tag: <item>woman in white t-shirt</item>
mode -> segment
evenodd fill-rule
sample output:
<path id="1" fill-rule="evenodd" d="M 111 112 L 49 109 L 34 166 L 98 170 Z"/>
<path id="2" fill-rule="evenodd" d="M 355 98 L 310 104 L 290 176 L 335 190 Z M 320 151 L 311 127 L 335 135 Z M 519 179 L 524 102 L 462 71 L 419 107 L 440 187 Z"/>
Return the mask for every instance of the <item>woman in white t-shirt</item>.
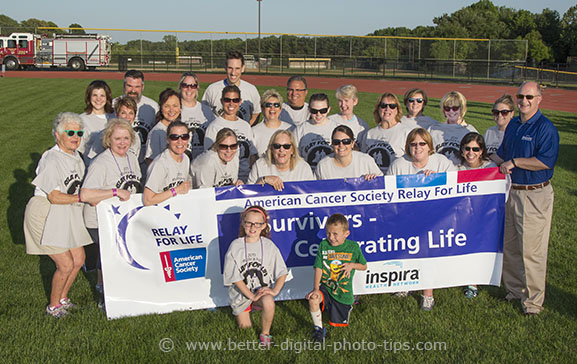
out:
<path id="1" fill-rule="evenodd" d="M 424 109 L 428 102 L 428 98 L 426 92 L 419 88 L 414 88 L 407 91 L 404 96 L 403 101 L 407 111 L 407 115 L 404 115 L 401 119 L 401 123 L 414 129 L 414 128 L 421 127 L 426 129 L 439 123 L 431 117 L 423 115 Z"/>
<path id="2" fill-rule="evenodd" d="M 249 184 L 259 183 L 264 184 L 269 184 L 279 191 L 284 188 L 283 182 L 294 181 L 315 180 L 310 166 L 299 156 L 295 139 L 293 133 L 288 130 L 277 130 L 270 138 L 266 152 L 252 167 L 248 180 Z"/>
<path id="3" fill-rule="evenodd" d="M 460 152 L 461 163 L 458 168 L 460 170 L 464 170 L 486 168 L 496 167 L 495 163 L 489 159 L 484 137 L 480 134 L 475 132 L 470 132 L 463 137 L 460 147 Z"/>
<path id="4" fill-rule="evenodd" d="M 174 121 L 167 127 L 167 149 L 163 152 L 153 161 L 148 169 L 147 179 L 143 194 L 143 202 L 145 206 L 161 203 L 171 197 L 175 197 L 179 194 L 186 194 L 190 190 L 191 184 L 189 173 L 190 163 L 189 157 L 185 154 L 190 136 L 190 132 L 188 126 L 184 123 L 180 121 Z"/>
<path id="5" fill-rule="evenodd" d="M 377 176 L 382 176 L 383 174 L 373 159 L 369 155 L 353 150 L 355 145 L 355 140 L 353 131 L 347 125 L 339 125 L 333 131 L 331 138 L 331 144 L 334 150 L 333 154 L 327 156 L 319 162 L 315 174 L 318 180 L 364 177 L 367 181 L 373 179 Z"/>
<path id="6" fill-rule="evenodd" d="M 428 130 L 432 136 L 436 153 L 441 153 L 451 160 L 457 166 L 460 162 L 460 153 L 459 148 L 462 137 L 470 132 L 477 132 L 476 128 L 464 121 L 467 110 L 467 101 L 463 94 L 457 91 L 451 91 L 442 98 L 440 103 L 441 111 L 446 119 L 445 123 L 430 126 Z"/>
<path id="7" fill-rule="evenodd" d="M 145 157 L 148 165 L 161 153 L 166 149 L 166 131 L 169 124 L 174 121 L 180 120 L 181 114 L 181 102 L 180 95 L 175 90 L 168 88 L 160 93 L 159 98 L 159 110 L 156 115 L 157 124 L 153 127 L 147 140 L 146 151 Z"/>
<path id="8" fill-rule="evenodd" d="M 496 153 L 502 142 L 505 130 L 515 113 L 515 103 L 511 95 L 505 94 L 495 101 L 492 110 L 493 118 L 496 125 L 487 129 L 484 136 L 487 147 L 487 153 L 490 155 Z"/>
<path id="9" fill-rule="evenodd" d="M 31 182 L 36 188 L 33 196 L 27 204 L 24 219 L 24 232 L 26 240 L 26 253 L 34 255 L 48 255 L 55 263 L 56 269 L 53 275 L 49 300 L 45 313 L 56 318 L 60 318 L 67 315 L 69 310 L 75 306 L 68 297 L 68 292 L 85 260 L 84 246 L 89 245 L 92 241 L 84 225 L 82 218 L 82 204 L 78 194 L 85 170 L 84 162 L 77 151 L 83 135 L 83 123 L 78 114 L 68 112 L 58 114 L 53 123 L 53 135 L 56 140 L 56 145 L 44 153 L 38 164 L 35 179 Z"/>
<path id="10" fill-rule="evenodd" d="M 109 86 L 105 81 L 99 80 L 94 80 L 88 86 L 85 93 L 85 107 L 84 112 L 79 116 L 82 118 L 84 126 L 84 136 L 78 149 L 79 152 L 83 154 L 87 166 L 95 156 L 87 157 L 87 153 L 95 143 L 97 150 L 101 141 L 101 136 L 100 132 L 104 129 L 108 120 L 114 116 L 114 112 L 112 104 L 111 90 Z"/>
<path id="11" fill-rule="evenodd" d="M 238 177 L 239 170 L 238 141 L 236 133 L 232 129 L 224 127 L 217 132 L 215 139 L 210 148 L 197 157 L 193 162 L 190 167 L 194 189 L 203 188 L 218 187 L 232 185 L 238 186 L 244 183 Z"/>
<path id="12" fill-rule="evenodd" d="M 263 110 L 263 121 L 253 126 L 252 129 L 254 136 L 254 144 L 260 158 L 265 153 L 272 135 L 279 130 L 286 130 L 290 128 L 291 124 L 280 120 L 279 117 L 283 100 L 282 96 L 275 89 L 271 89 L 264 92 L 261 98 L 261 110 Z"/>
<path id="13" fill-rule="evenodd" d="M 432 138 L 428 131 L 422 128 L 416 128 L 411 131 L 407 137 L 405 148 L 406 154 L 401 158 L 395 160 L 389 169 L 386 175 L 424 174 L 428 176 L 434 173 L 453 171 L 457 169 L 450 160 L 441 154 L 434 152 Z M 425 311 L 431 311 L 434 305 L 433 289 L 425 289 L 423 293 L 421 309 Z M 408 295 L 407 291 L 394 294 L 398 297 L 403 297 Z"/>

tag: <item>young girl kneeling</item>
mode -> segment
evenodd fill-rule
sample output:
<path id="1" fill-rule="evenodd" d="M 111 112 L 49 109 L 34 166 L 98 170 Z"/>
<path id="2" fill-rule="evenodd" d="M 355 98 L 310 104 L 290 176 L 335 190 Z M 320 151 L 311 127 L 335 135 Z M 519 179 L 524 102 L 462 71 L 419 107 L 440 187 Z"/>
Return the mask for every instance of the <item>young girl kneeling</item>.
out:
<path id="1" fill-rule="evenodd" d="M 261 345 L 270 346 L 272 338 L 270 331 L 274 315 L 275 307 L 274 297 L 279 293 L 283 286 L 288 273 L 287 268 L 278 248 L 270 239 L 270 228 L 268 224 L 268 213 L 259 206 L 253 206 L 246 209 L 241 215 L 241 223 L 239 237 L 232 242 L 225 257 L 223 278 L 225 286 L 229 286 L 229 300 L 233 313 L 237 318 L 238 326 L 243 329 L 251 327 L 250 311 L 262 310 L 262 330 L 259 338 Z"/>

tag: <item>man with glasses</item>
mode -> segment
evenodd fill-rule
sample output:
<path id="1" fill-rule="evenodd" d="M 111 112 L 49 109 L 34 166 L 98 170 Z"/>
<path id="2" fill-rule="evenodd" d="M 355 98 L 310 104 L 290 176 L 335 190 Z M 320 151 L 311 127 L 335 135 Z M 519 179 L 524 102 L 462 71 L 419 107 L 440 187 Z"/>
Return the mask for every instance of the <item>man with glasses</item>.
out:
<path id="1" fill-rule="evenodd" d="M 310 118 L 309 105 L 305 102 L 308 92 L 306 79 L 301 76 L 291 76 L 287 82 L 287 102 L 283 103 L 280 119 L 296 126 L 300 125 Z"/>
<path id="2" fill-rule="evenodd" d="M 202 98 L 202 102 L 210 106 L 216 115 L 222 116 L 223 112 L 221 101 L 222 90 L 227 86 L 237 86 L 243 94 L 243 101 L 238 110 L 238 116 L 242 119 L 253 125 L 261 112 L 260 101 L 260 96 L 258 91 L 255 86 L 241 79 L 242 74 L 245 70 L 245 65 L 244 56 L 238 51 L 232 50 L 227 52 L 226 59 L 225 69 L 227 77 L 224 80 L 215 82 L 208 87 Z"/>
<path id="3" fill-rule="evenodd" d="M 181 119 L 188 127 L 191 133 L 191 138 L 188 147 L 188 153 L 191 160 L 193 160 L 204 151 L 204 136 L 209 123 L 215 119 L 216 117 L 209 106 L 197 101 L 199 87 L 199 83 L 197 75 L 191 72 L 184 72 L 181 76 L 178 87 L 180 91 L 182 108 L 181 111 Z"/>
<path id="4" fill-rule="evenodd" d="M 506 128 L 503 141 L 496 154 L 492 154 L 492 159 L 499 165 L 502 173 L 510 174 L 512 183 L 506 208 L 505 228 L 503 254 L 503 282 L 508 293 L 506 300 L 520 299 L 525 315 L 536 315 L 542 311 L 545 295 L 547 252 L 553 207 L 554 193 L 550 182 L 559 151 L 559 135 L 553 123 L 540 112 L 539 107 L 542 97 L 539 85 L 535 82 L 525 82 L 520 86 L 517 96 L 517 104 L 520 115 L 512 119 Z"/>

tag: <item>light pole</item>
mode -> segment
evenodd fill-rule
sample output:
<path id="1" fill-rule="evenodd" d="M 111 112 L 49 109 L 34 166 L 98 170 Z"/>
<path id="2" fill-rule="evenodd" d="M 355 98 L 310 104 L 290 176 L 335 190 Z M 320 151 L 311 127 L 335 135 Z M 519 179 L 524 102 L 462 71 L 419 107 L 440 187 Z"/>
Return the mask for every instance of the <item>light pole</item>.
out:
<path id="1" fill-rule="evenodd" d="M 260 64 L 261 56 L 261 4 L 262 0 L 257 0 L 258 4 L 258 58 L 257 62 L 258 66 L 258 70 L 260 73 L 261 68 Z"/>

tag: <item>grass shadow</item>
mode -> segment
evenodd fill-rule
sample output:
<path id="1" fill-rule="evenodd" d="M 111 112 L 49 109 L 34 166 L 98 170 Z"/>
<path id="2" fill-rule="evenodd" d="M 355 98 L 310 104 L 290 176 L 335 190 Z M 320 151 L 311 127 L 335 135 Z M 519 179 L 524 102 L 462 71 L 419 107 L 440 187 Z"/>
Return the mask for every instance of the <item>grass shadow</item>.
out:
<path id="1" fill-rule="evenodd" d="M 28 167 L 28 170 L 18 169 L 13 170 L 13 174 L 15 181 L 9 188 L 8 198 L 9 204 L 7 211 L 7 220 L 13 244 L 24 244 L 23 222 L 26 205 L 28 201 L 33 194 L 34 190 L 34 186 L 30 182 L 35 176 L 35 170 L 41 155 L 38 153 L 31 153 L 30 155 L 31 161 Z"/>
<path id="2" fill-rule="evenodd" d="M 577 163 L 575 162 L 575 158 L 577 155 L 577 146 L 573 145 L 563 144 L 559 144 L 559 153 L 556 165 L 568 171 L 576 172 L 577 168 Z M 575 132 L 577 135 L 577 130 Z"/>

